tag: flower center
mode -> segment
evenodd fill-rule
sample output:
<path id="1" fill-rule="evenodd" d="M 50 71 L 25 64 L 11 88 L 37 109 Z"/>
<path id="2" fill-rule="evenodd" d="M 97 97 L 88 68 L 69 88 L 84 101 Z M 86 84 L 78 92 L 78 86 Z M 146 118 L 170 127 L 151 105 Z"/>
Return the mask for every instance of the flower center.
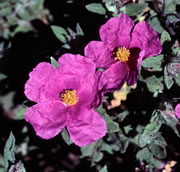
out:
<path id="1" fill-rule="evenodd" d="M 69 106 L 74 105 L 78 102 L 78 98 L 76 94 L 76 90 L 65 90 L 64 92 L 60 94 L 60 96 L 62 100 L 65 104 Z"/>
<path id="2" fill-rule="evenodd" d="M 128 50 L 124 47 L 120 47 L 116 49 L 113 53 L 113 54 L 115 58 L 115 60 L 118 60 L 122 62 L 127 62 L 129 58 L 130 54 L 130 51 Z"/>

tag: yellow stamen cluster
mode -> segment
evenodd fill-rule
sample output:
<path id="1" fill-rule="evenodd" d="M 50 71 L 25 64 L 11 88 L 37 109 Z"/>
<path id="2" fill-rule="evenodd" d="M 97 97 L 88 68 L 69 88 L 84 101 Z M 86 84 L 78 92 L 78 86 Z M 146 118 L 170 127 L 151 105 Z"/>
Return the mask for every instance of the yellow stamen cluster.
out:
<path id="1" fill-rule="evenodd" d="M 61 92 L 61 96 L 60 94 L 62 100 L 65 104 L 69 106 L 74 105 L 78 102 L 78 98 L 76 94 L 76 90 L 65 90 L 62 94 Z"/>
<path id="2" fill-rule="evenodd" d="M 115 55 L 115 60 L 118 60 L 125 63 L 126 62 L 128 61 L 130 55 L 130 51 L 128 50 L 124 47 L 119 47 L 121 48 L 117 48 L 113 53 L 114 57 Z"/>

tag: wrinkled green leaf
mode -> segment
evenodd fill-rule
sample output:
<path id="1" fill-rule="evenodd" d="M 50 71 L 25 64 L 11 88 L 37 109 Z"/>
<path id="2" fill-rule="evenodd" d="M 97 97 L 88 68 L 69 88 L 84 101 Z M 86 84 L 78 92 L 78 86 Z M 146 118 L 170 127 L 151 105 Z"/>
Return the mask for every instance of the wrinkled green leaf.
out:
<path id="1" fill-rule="evenodd" d="M 13 114 L 12 118 L 15 120 L 20 120 L 24 119 L 25 113 L 28 108 L 27 106 L 23 105 L 19 105 L 13 110 Z"/>
<path id="2" fill-rule="evenodd" d="M 99 172 L 108 172 L 106 164 Z"/>
<path id="3" fill-rule="evenodd" d="M 104 119 L 106 123 L 108 132 L 110 133 L 117 132 L 121 129 L 119 129 L 119 124 L 118 123 L 113 121 L 103 108 L 101 105 L 100 107 L 95 110 L 104 118 Z"/>
<path id="4" fill-rule="evenodd" d="M 161 41 L 162 46 L 163 45 L 165 41 L 171 41 L 171 38 L 168 32 L 167 31 L 163 31 L 161 35 L 161 39 L 160 37 Z"/>
<path id="5" fill-rule="evenodd" d="M 12 13 L 12 8 L 10 4 L 8 3 L 10 2 L 1 2 L 0 5 L 0 16 L 4 16 L 9 15 Z"/>
<path id="6" fill-rule="evenodd" d="M 149 77 L 144 80 L 145 84 L 146 82 L 147 87 L 150 92 L 154 93 L 154 97 L 157 97 L 158 93 L 162 93 L 163 89 L 164 89 L 164 85 L 162 83 L 163 77 L 158 78 L 154 75 L 153 75 Z"/>
<path id="7" fill-rule="evenodd" d="M 81 148 L 81 152 L 82 154 L 81 158 L 85 157 L 89 157 L 92 162 L 99 162 L 103 157 L 103 153 L 101 151 L 101 147 L 103 143 L 102 139 L 99 139 L 99 140 L 94 143 L 93 143 Z"/>
<path id="8" fill-rule="evenodd" d="M 173 77 L 170 75 L 169 74 L 167 71 L 167 67 L 165 65 L 164 72 L 164 82 L 167 89 L 169 89 L 173 86 L 174 82 Z"/>
<path id="9" fill-rule="evenodd" d="M 56 37 L 63 43 L 66 43 L 67 41 L 65 36 L 68 35 L 67 31 L 63 28 L 59 26 L 51 26 L 51 28 Z"/>
<path id="10" fill-rule="evenodd" d="M 141 162 L 145 161 L 143 160 L 148 160 L 149 161 L 152 157 L 152 153 L 147 149 L 149 148 L 144 147 L 146 148 L 141 149 L 143 150 L 138 151 L 138 153 L 136 155 L 137 159 Z"/>
<path id="11" fill-rule="evenodd" d="M 118 134 L 120 141 L 118 144 L 119 148 L 121 153 L 125 153 L 129 144 L 129 140 L 128 137 L 127 137 L 123 134 L 122 133 L 118 133 Z"/>
<path id="12" fill-rule="evenodd" d="M 64 128 L 61 133 L 61 135 L 65 142 L 69 145 L 71 145 L 73 143 L 71 139 L 70 138 L 70 137 L 66 128 Z"/>
<path id="13" fill-rule="evenodd" d="M 109 144 L 103 143 L 103 144 L 101 148 L 102 151 L 105 151 L 110 154 L 113 154 L 113 149 Z"/>
<path id="14" fill-rule="evenodd" d="M 161 145 L 162 146 L 154 144 L 149 144 L 148 147 L 149 149 L 155 157 L 162 159 L 166 157 L 167 155 L 166 149 L 165 146 Z"/>
<path id="15" fill-rule="evenodd" d="M 124 127 L 125 134 L 127 134 L 133 129 L 131 125 L 128 125 Z"/>
<path id="16" fill-rule="evenodd" d="M 180 57 L 180 47 L 179 47 L 174 48 L 173 46 L 172 50 L 174 55 L 179 55 Z"/>
<path id="17" fill-rule="evenodd" d="M 50 57 L 51 65 L 55 68 L 57 68 L 58 64 L 57 60 L 52 57 Z"/>
<path id="18" fill-rule="evenodd" d="M 117 121 L 120 122 L 124 121 L 124 120 L 129 114 L 130 113 L 126 110 L 124 111 L 123 112 L 118 114 L 117 117 Z"/>
<path id="19" fill-rule="evenodd" d="M 130 16 L 135 16 L 140 13 L 146 8 L 147 8 L 147 4 L 144 2 L 140 2 L 142 3 L 130 3 L 125 6 L 126 8 L 126 14 Z"/>
<path id="20" fill-rule="evenodd" d="M 139 146 L 142 147 L 143 147 L 148 144 L 152 144 L 150 143 L 157 138 L 157 134 L 163 122 L 164 121 L 160 119 L 159 114 L 156 110 L 152 115 L 151 119 L 149 124 L 146 125 L 142 134 L 139 134 Z"/>
<path id="21" fill-rule="evenodd" d="M 89 4 L 85 6 L 88 11 L 99 14 L 103 15 L 106 14 L 106 10 L 105 9 L 102 5 L 101 3 L 92 3 L 90 4 Z"/>
<path id="22" fill-rule="evenodd" d="M 15 163 L 15 138 L 12 132 L 11 132 L 9 137 L 7 141 L 6 142 L 4 150 L 4 160 L 5 168 L 7 171 L 9 164 L 9 160 L 11 163 Z"/>
<path id="23" fill-rule="evenodd" d="M 162 164 L 162 162 L 152 156 L 154 155 L 149 151 L 147 147 L 143 148 L 142 150 L 138 151 L 138 154 L 137 152 L 136 157 L 140 162 L 144 162 L 144 161 L 148 164 L 150 169 L 149 168 L 150 172 L 154 171 L 153 170 L 153 168 L 159 168 Z"/>
<path id="24" fill-rule="evenodd" d="M 165 124 L 172 128 L 175 133 L 179 138 L 180 136 L 179 131 L 178 130 L 176 126 L 177 126 L 178 122 L 178 121 L 173 112 L 174 111 L 170 111 L 168 110 L 166 111 L 160 111 L 161 113 L 160 114 L 163 119 Z"/>
<path id="25" fill-rule="evenodd" d="M 159 56 L 152 57 L 144 59 L 141 64 L 141 66 L 143 66 L 145 68 L 149 69 L 153 71 L 162 71 L 162 67 L 161 67 L 163 60 L 164 56 L 163 55 L 159 55 Z"/>
<path id="26" fill-rule="evenodd" d="M 150 19 L 149 23 L 153 28 L 153 30 L 154 28 L 156 32 L 161 33 L 164 31 L 164 28 L 162 27 L 160 22 L 157 16 L 153 17 L 151 17 L 151 21 Z M 157 13 L 153 14 L 152 15 L 152 16 L 156 14 Z"/>
<path id="27" fill-rule="evenodd" d="M 25 22 L 21 22 L 20 21 L 19 26 L 18 25 L 12 33 L 11 31 L 11 35 L 12 37 L 18 33 L 25 33 L 30 31 L 34 29 L 33 28 L 30 24 L 31 23 Z"/>

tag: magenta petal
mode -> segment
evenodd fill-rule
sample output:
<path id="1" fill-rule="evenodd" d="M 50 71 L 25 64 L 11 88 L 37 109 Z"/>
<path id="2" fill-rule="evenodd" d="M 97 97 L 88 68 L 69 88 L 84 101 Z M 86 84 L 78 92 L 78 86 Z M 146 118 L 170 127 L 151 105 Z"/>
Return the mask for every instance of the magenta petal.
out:
<path id="1" fill-rule="evenodd" d="M 114 64 L 113 65 L 103 72 L 101 78 L 99 82 L 99 90 L 105 91 L 106 93 L 106 91 L 110 92 L 116 90 L 116 89 L 120 89 L 124 84 L 128 75 L 129 71 L 129 68 L 127 64 L 125 63 L 118 62 Z"/>
<path id="2" fill-rule="evenodd" d="M 104 120 L 97 112 L 92 109 L 85 109 L 87 108 L 79 110 L 79 109 L 70 112 L 69 117 L 67 124 L 67 128 L 71 138 L 74 143 L 80 147 L 85 146 L 94 142 L 106 135 L 107 129 L 106 124 Z"/>
<path id="3" fill-rule="evenodd" d="M 40 97 L 42 91 L 45 85 L 51 77 L 52 76 L 53 76 L 55 71 L 54 67 L 51 64 L 43 62 L 39 64 L 38 64 L 29 75 L 29 80 L 26 82 L 25 87 L 25 94 L 29 100 L 30 99 L 32 101 L 39 102 L 41 98 Z"/>
<path id="4" fill-rule="evenodd" d="M 129 47 L 130 41 L 130 34 L 132 29 L 134 25 L 133 21 L 132 20 L 129 16 L 125 14 L 121 14 L 120 17 L 114 18 L 109 19 L 105 24 L 101 26 L 100 31 L 100 35 L 101 39 L 104 43 L 111 51 L 115 49 L 114 48 L 122 46 L 123 48 L 123 46 L 127 48 Z"/>
<path id="5" fill-rule="evenodd" d="M 178 119 L 179 118 L 180 120 L 180 104 L 176 104 L 178 105 L 175 107 L 175 113 Z"/>
<path id="6" fill-rule="evenodd" d="M 59 71 L 56 71 L 54 75 L 55 76 L 52 76 L 48 83 L 46 85 L 42 92 L 43 94 L 41 96 L 41 100 L 45 101 L 49 101 L 56 100 L 60 99 L 60 93 L 68 89 L 72 89 L 77 90 L 80 88 L 80 76 L 76 75 L 60 73 Z"/>
<path id="7" fill-rule="evenodd" d="M 111 50 L 106 47 L 103 42 L 99 41 L 91 41 L 85 48 L 85 56 L 89 58 L 94 62 L 96 63 L 97 68 L 108 68 L 111 64 L 115 62 L 116 61 L 112 58 L 112 54 Z"/>
<path id="8" fill-rule="evenodd" d="M 28 109 L 25 114 L 25 120 L 31 124 L 36 132 L 37 135 L 44 139 L 49 139 L 55 136 L 63 129 L 66 124 L 66 115 L 65 117 L 66 110 L 65 106 L 61 103 L 57 101 L 49 101 L 51 102 L 39 103 L 29 108 Z"/>
<path id="9" fill-rule="evenodd" d="M 91 60 L 83 56 L 79 55 L 67 54 L 65 54 L 59 58 L 58 63 L 58 68 L 57 70 L 62 73 L 70 75 L 79 75 L 79 77 L 84 78 L 85 78 L 90 74 L 95 73 L 96 69 L 96 67 L 95 63 Z"/>
<path id="10" fill-rule="evenodd" d="M 130 48 L 135 47 L 141 48 L 140 49 L 145 51 L 144 58 L 148 57 L 155 56 L 161 53 L 162 49 L 161 43 L 157 33 L 154 30 L 147 22 L 143 22 L 136 24 L 132 33 L 132 37 L 130 45 Z"/>

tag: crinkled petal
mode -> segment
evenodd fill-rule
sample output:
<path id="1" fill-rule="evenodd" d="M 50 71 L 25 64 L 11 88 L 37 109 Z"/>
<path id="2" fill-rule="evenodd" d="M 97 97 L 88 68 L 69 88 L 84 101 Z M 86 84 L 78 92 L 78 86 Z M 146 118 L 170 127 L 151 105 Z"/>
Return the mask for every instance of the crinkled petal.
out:
<path id="1" fill-rule="evenodd" d="M 162 49 L 162 46 L 159 38 L 157 32 L 155 32 L 153 28 L 146 22 L 141 22 L 137 24 L 136 24 L 133 30 L 132 35 L 131 41 L 130 44 L 130 48 L 135 47 L 139 48 L 140 49 L 145 51 L 144 58 L 148 57 L 155 56 L 161 53 Z"/>
<path id="2" fill-rule="evenodd" d="M 100 41 L 91 41 L 85 48 L 85 56 L 89 58 L 94 62 L 96 63 L 96 67 L 99 68 L 108 68 L 112 63 L 116 63 L 115 62 L 114 58 L 112 58 L 112 51 L 104 45 L 104 43 Z"/>
<path id="3" fill-rule="evenodd" d="M 180 120 L 180 104 L 176 104 L 178 105 L 175 107 L 175 113 L 178 119 L 179 118 Z"/>
<path id="4" fill-rule="evenodd" d="M 51 77 L 49 81 L 46 85 L 41 95 L 41 100 L 43 101 L 47 101 L 60 100 L 60 94 L 66 90 L 75 90 L 77 91 L 80 87 L 80 80 L 81 80 L 80 76 L 73 74 L 68 74 L 60 73 L 57 69 L 53 77 Z"/>
<path id="5" fill-rule="evenodd" d="M 63 104 L 57 101 L 48 101 L 50 102 L 39 103 L 29 108 L 28 109 L 25 114 L 25 120 L 30 123 L 33 127 L 37 135 L 44 139 L 49 139 L 56 136 L 65 126 L 66 124 L 66 116 L 65 114 L 67 110 Z"/>
<path id="6" fill-rule="evenodd" d="M 125 82 L 129 72 L 129 68 L 127 64 L 125 63 L 118 62 L 114 64 L 113 65 L 103 72 L 101 78 L 99 82 L 99 90 L 103 91 L 105 94 L 105 92 L 109 92 L 113 91 L 117 89 L 119 89 L 123 86 Z"/>
<path id="7" fill-rule="evenodd" d="M 96 69 L 96 66 L 94 62 L 88 58 L 84 57 L 85 56 L 69 54 L 67 53 L 60 57 L 58 61 L 58 70 L 62 73 L 70 75 L 79 75 L 80 78 L 85 78 L 90 74 L 95 73 Z"/>
<path id="8" fill-rule="evenodd" d="M 80 147 L 85 146 L 94 142 L 106 135 L 107 129 L 106 124 L 104 120 L 97 112 L 92 109 L 80 108 L 82 109 L 76 108 L 72 109 L 74 110 L 69 111 L 68 117 L 67 128 L 71 138 L 74 143 Z"/>
<path id="9" fill-rule="evenodd" d="M 39 102 L 41 101 L 41 96 L 40 96 L 43 89 L 46 84 L 50 78 L 54 75 L 55 71 L 54 67 L 51 64 L 43 62 L 39 64 L 38 64 L 29 75 L 29 80 L 26 82 L 25 87 L 25 95 L 28 96 L 26 97 L 32 101 Z"/>
<path id="10" fill-rule="evenodd" d="M 100 31 L 100 37 L 101 39 L 104 43 L 111 51 L 118 47 L 123 47 L 128 48 L 130 43 L 130 34 L 132 29 L 134 25 L 134 24 L 132 20 L 129 16 L 125 14 L 121 14 L 120 16 L 116 18 L 112 18 L 108 20 L 105 24 L 101 26 Z"/>

